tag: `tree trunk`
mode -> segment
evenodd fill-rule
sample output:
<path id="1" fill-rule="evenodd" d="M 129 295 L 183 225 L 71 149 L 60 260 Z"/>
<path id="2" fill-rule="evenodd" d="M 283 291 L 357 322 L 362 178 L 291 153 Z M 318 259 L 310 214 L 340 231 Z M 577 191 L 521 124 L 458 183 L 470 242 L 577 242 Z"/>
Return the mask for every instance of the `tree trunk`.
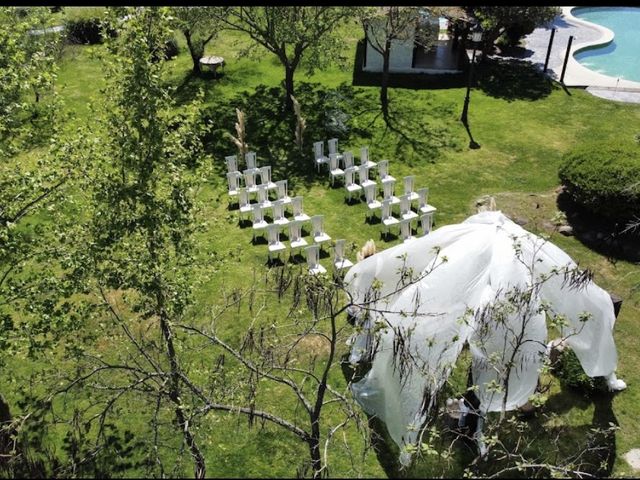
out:
<path id="1" fill-rule="evenodd" d="M 295 70 L 294 67 L 289 64 L 285 64 L 285 91 L 286 97 L 285 102 L 286 110 L 293 111 L 293 102 L 290 97 L 294 94 L 294 74 Z"/>
<path id="2" fill-rule="evenodd" d="M 200 65 L 199 63 L 201 56 L 196 50 L 196 48 L 192 41 L 190 33 L 187 29 L 183 33 L 186 39 L 186 40 L 192 60 L 193 64 L 193 68 L 192 70 L 193 74 L 200 75 L 201 73 Z"/>
<path id="3" fill-rule="evenodd" d="M 389 75 L 390 53 L 391 43 L 389 39 L 387 39 L 384 50 L 383 55 L 383 68 L 381 81 L 380 100 L 381 107 L 385 123 L 388 123 L 389 117 L 389 106 L 388 93 Z"/>
<path id="4" fill-rule="evenodd" d="M 322 477 L 322 465 L 320 447 L 320 440 L 319 421 L 317 420 L 312 423 L 311 435 L 308 441 L 310 451 L 311 463 L 313 474 L 313 478 L 317 479 Z"/>

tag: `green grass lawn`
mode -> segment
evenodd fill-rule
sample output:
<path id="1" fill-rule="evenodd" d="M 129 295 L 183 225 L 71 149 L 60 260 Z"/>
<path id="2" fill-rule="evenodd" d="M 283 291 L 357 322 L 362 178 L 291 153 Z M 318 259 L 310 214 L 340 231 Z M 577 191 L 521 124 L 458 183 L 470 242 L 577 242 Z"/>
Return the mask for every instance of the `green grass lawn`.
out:
<path id="1" fill-rule="evenodd" d="M 472 91 L 469 115 L 471 130 L 481 149 L 469 150 L 467 134 L 459 119 L 465 92 L 462 88 L 431 90 L 391 89 L 392 111 L 418 143 L 411 145 L 386 128 L 376 110 L 378 89 L 371 87 L 351 87 L 353 65 L 331 65 L 309 75 L 302 70 L 296 76 L 304 116 L 314 117 L 323 102 L 303 103 L 313 95 L 300 85 L 307 82 L 324 94 L 343 88 L 355 92 L 356 99 L 348 103 L 351 129 L 339 142 L 340 150 L 352 150 L 358 158 L 360 147 L 368 144 L 372 160 L 389 159 L 390 173 L 398 179 L 397 192 L 405 175 L 416 175 L 416 187 L 429 186 L 431 203 L 437 207 L 436 227 L 459 222 L 475 212 L 474 199 L 487 194 L 496 196 L 498 207 L 508 214 L 531 220 L 524 226 L 535 233 L 550 232 L 553 241 L 583 266 L 594 270 L 596 283 L 625 299 L 614 331 L 619 355 L 619 376 L 627 381 L 629 388 L 613 398 L 612 409 L 621 429 L 617 433 L 614 475 L 632 474 L 622 455 L 640 444 L 640 434 L 637 425 L 637 406 L 640 401 L 640 360 L 635 342 L 640 314 L 640 267 L 625 261 L 613 261 L 587 248 L 575 238 L 552 233 L 543 225 L 556 215 L 555 194 L 558 167 L 563 153 L 579 143 L 595 139 L 619 139 L 624 142 L 638 132 L 640 107 L 601 100 L 581 90 L 571 90 L 570 95 L 558 87 L 542 87 L 534 96 L 515 93 L 509 97 L 497 95 L 490 85 Z M 329 134 L 322 134 L 320 121 L 313 123 L 318 136 L 307 140 L 300 165 L 292 165 L 293 137 L 286 139 L 287 126 L 267 115 L 270 101 L 277 112 L 280 98 L 256 93 L 258 87 L 279 88 L 285 73 L 271 54 L 260 51 L 254 56 L 238 56 L 248 39 L 225 32 L 207 47 L 207 53 L 225 56 L 224 75 L 218 79 L 191 77 L 191 60 L 181 37 L 182 53 L 168 63 L 167 80 L 176 87 L 179 100 L 187 101 L 202 87 L 216 129 L 234 133 L 233 101 L 250 98 L 244 111 L 250 121 L 249 142 L 257 151 L 259 165 L 274 165 L 274 179 L 289 178 L 291 192 L 303 196 L 306 213 L 324 215 L 326 231 L 333 239 L 347 238 L 348 256 L 355 261 L 355 250 L 373 238 L 379 251 L 397 244 L 400 240 L 383 241 L 379 224 L 365 223 L 366 205 L 362 202 L 347 206 L 342 187 L 331 188 L 326 170 L 316 175 L 311 156 L 311 141 L 329 139 Z M 267 250 L 264 244 L 253 245 L 251 229 L 238 226 L 238 213 L 229 202 L 223 170 L 223 156 L 236 153 L 233 144 L 219 135 L 207 146 L 217 171 L 202 190 L 207 228 L 198 238 L 198 251 L 203 262 L 214 257 L 216 267 L 209 280 L 198 286 L 193 317 L 205 316 L 220 300 L 221 293 L 245 285 L 254 272 L 261 278 L 266 270 Z M 307 450 L 289 434 L 270 426 L 248 429 L 246 419 L 228 415 L 212 415 L 205 426 L 211 432 L 203 446 L 208 462 L 209 477 L 292 477 Z M 62 59 L 57 85 L 70 126 L 92 121 L 92 102 L 99 98 L 103 80 L 100 60 L 91 53 L 104 47 L 70 46 Z M 568 439 L 577 438 L 591 425 L 596 403 L 554 385 L 552 404 L 562 410 Z M 395 473 L 371 451 L 365 457 L 361 471 L 353 471 L 344 449 L 336 442 L 331 451 L 331 476 L 382 476 Z M 245 331 L 249 317 L 246 311 L 226 316 L 225 335 L 235 340 Z M 264 406 L 295 411 L 295 402 L 276 388 L 263 396 Z M 135 403 L 124 403 L 122 409 L 132 431 L 143 433 L 149 427 L 135 417 Z M 357 26 L 345 27 L 345 54 L 352 59 L 361 31 Z M 266 316 L 277 323 L 284 307 L 265 293 Z M 411 476 L 429 476 L 431 463 L 419 461 L 407 473 Z M 28 377 L 29 371 L 38 367 L 25 359 L 17 359 L 13 367 Z M 346 436 L 359 452 L 358 433 L 348 429 Z M 188 461 L 178 468 L 178 475 L 191 475 L 191 467 Z M 453 465 L 447 476 L 459 473 L 459 466 Z M 337 374 L 333 381 L 344 384 L 344 378 Z M 258 130 L 274 127 L 273 135 Z M 329 267 L 328 257 L 320 262 Z"/>

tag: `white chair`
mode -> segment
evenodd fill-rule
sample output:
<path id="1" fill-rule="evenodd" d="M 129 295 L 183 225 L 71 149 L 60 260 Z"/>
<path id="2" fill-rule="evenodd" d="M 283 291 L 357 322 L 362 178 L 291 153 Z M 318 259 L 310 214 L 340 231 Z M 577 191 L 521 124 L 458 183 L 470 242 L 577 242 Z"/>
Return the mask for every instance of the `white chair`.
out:
<path id="1" fill-rule="evenodd" d="M 316 244 L 321 245 L 322 243 L 330 241 L 331 237 L 325 232 L 323 227 L 324 219 L 324 215 L 315 215 L 311 217 L 312 229 L 312 236 Z"/>
<path id="2" fill-rule="evenodd" d="M 425 235 L 429 234 L 432 228 L 433 224 L 433 217 L 434 213 L 430 212 L 422 215 L 420 217 L 421 228 L 423 233 L 423 235 Z"/>
<path id="3" fill-rule="evenodd" d="M 348 198 L 350 202 L 353 192 L 358 192 L 358 196 L 362 190 L 362 186 L 354 182 L 356 167 L 352 167 L 345 170 L 345 188 L 348 194 Z"/>
<path id="4" fill-rule="evenodd" d="M 237 196 L 239 192 L 240 185 L 239 181 L 240 177 L 240 173 L 236 171 L 237 172 L 231 172 L 227 173 L 228 187 L 228 194 L 231 196 Z"/>
<path id="5" fill-rule="evenodd" d="M 293 216 L 294 220 L 302 222 L 310 220 L 310 216 L 303 212 L 303 197 L 301 196 L 291 197 L 291 203 L 293 212 Z"/>
<path id="6" fill-rule="evenodd" d="M 409 241 L 415 239 L 412 235 L 411 222 L 411 218 L 404 218 L 400 220 L 400 234 L 403 242 Z"/>
<path id="7" fill-rule="evenodd" d="M 411 201 L 418 200 L 418 195 L 414 190 L 414 186 L 415 176 L 411 175 L 409 176 L 405 176 L 403 180 L 404 186 L 404 194 L 406 195 L 410 195 L 411 199 Z"/>
<path id="8" fill-rule="evenodd" d="M 423 214 L 435 212 L 437 208 L 433 206 L 428 204 L 429 187 L 425 187 L 417 190 L 418 198 L 418 211 Z"/>
<path id="9" fill-rule="evenodd" d="M 390 180 L 383 183 L 383 200 L 390 200 L 392 205 L 396 205 L 400 203 L 399 198 L 394 195 L 395 184 L 395 180 Z"/>
<path id="10" fill-rule="evenodd" d="M 335 154 L 339 162 L 342 159 L 343 155 L 338 152 L 338 139 L 336 138 L 332 138 L 327 141 L 329 153 L 329 159 L 331 156 L 331 154 Z"/>
<path id="11" fill-rule="evenodd" d="M 238 168 L 237 157 L 236 155 L 232 155 L 230 156 L 226 156 L 225 159 L 225 163 L 227 167 L 227 171 L 228 173 L 235 172 L 239 172 Z"/>
<path id="12" fill-rule="evenodd" d="M 319 263 L 319 249 L 318 245 L 311 245 L 306 247 L 305 246 L 305 250 L 309 272 L 309 273 L 314 275 L 324 273 L 326 273 L 326 269 L 321 265 Z"/>
<path id="13" fill-rule="evenodd" d="M 380 201 L 376 199 L 378 189 L 377 184 L 373 183 L 364 187 L 365 200 L 367 204 L 368 210 L 367 214 L 367 218 L 369 218 L 371 213 L 375 213 L 376 210 L 381 209 L 382 205 Z"/>
<path id="14" fill-rule="evenodd" d="M 399 225 L 399 220 L 392 216 L 392 202 L 388 199 L 382 200 L 381 220 L 385 228 L 385 234 L 388 234 L 391 226 Z"/>
<path id="15" fill-rule="evenodd" d="M 257 163 L 256 153 L 254 152 L 247 152 L 245 155 L 246 169 L 254 171 L 256 173 L 258 173 L 259 169 Z"/>
<path id="16" fill-rule="evenodd" d="M 262 209 L 268 208 L 272 206 L 272 202 L 268 199 L 268 191 L 265 185 L 261 184 L 257 186 L 257 198 L 258 204 Z"/>
<path id="17" fill-rule="evenodd" d="M 271 261 L 273 253 L 278 253 L 286 249 L 286 247 L 280 240 L 279 236 L 280 230 L 280 226 L 275 224 L 270 224 L 265 228 L 267 228 L 268 240 L 268 249 L 269 261 Z"/>
<path id="18" fill-rule="evenodd" d="M 304 247 L 308 245 L 307 241 L 303 238 L 301 233 L 302 221 L 293 221 L 289 222 L 289 234 L 290 248 L 292 252 L 295 249 Z"/>
<path id="19" fill-rule="evenodd" d="M 272 182 L 271 177 L 271 166 L 264 166 L 259 168 L 259 173 L 261 181 L 261 184 L 266 186 L 267 190 L 275 190 L 277 187 L 276 183 Z"/>
<path id="20" fill-rule="evenodd" d="M 284 203 L 280 200 L 276 200 L 272 202 L 273 216 L 273 223 L 279 225 L 288 225 L 289 221 L 284 214 Z"/>
<path id="21" fill-rule="evenodd" d="M 240 218 L 242 219 L 244 216 L 244 214 L 249 214 L 252 210 L 252 204 L 250 203 L 249 194 L 246 188 L 241 187 L 239 190 L 239 194 L 238 196 L 239 200 L 239 204 Z"/>
<path id="22" fill-rule="evenodd" d="M 264 230 L 269 224 L 264 219 L 264 213 L 262 208 L 257 204 L 252 204 L 253 223 L 252 227 L 253 231 L 253 240 L 255 240 L 256 233 L 260 233 L 264 237 Z"/>
<path id="23" fill-rule="evenodd" d="M 336 239 L 334 247 L 334 269 L 339 270 L 353 266 L 353 262 L 344 257 L 344 253 L 345 239 Z"/>
<path id="24" fill-rule="evenodd" d="M 288 194 L 288 180 L 280 180 L 275 182 L 276 190 L 277 200 L 282 201 L 283 205 L 291 204 L 292 198 Z"/>
<path id="25" fill-rule="evenodd" d="M 259 190 L 256 184 L 256 170 L 246 169 L 243 173 L 245 183 L 245 187 L 246 187 L 249 193 L 255 193 Z"/>
<path id="26" fill-rule="evenodd" d="M 344 170 L 340 169 L 338 165 L 338 159 L 337 154 L 331 152 L 329 156 L 330 162 L 329 171 L 331 179 L 331 185 L 333 185 L 336 177 L 344 177 L 345 173 Z"/>
<path id="27" fill-rule="evenodd" d="M 360 165 L 358 168 L 359 183 L 363 188 L 368 185 L 374 185 L 377 183 L 374 181 L 369 179 L 369 167 L 366 165 Z"/>
<path id="28" fill-rule="evenodd" d="M 403 219 L 408 219 L 410 220 L 418 217 L 418 214 L 411 209 L 411 199 L 409 194 L 399 196 L 400 202 L 400 217 Z"/>
<path id="29" fill-rule="evenodd" d="M 381 182 L 384 182 L 392 180 L 394 181 L 396 180 L 394 176 L 389 175 L 388 171 L 389 161 L 387 160 L 381 160 L 378 164 L 378 172 Z"/>
<path id="30" fill-rule="evenodd" d="M 368 146 L 366 146 L 361 148 L 360 165 L 364 165 L 370 168 L 376 167 L 377 163 L 369 160 L 369 151 Z"/>
<path id="31" fill-rule="evenodd" d="M 342 156 L 343 164 L 343 169 L 346 170 L 346 169 L 354 167 L 354 160 L 353 153 L 349 151 L 343 153 L 343 158 Z"/>
<path id="32" fill-rule="evenodd" d="M 313 146 L 314 152 L 314 160 L 318 171 L 318 173 L 320 169 L 320 165 L 329 163 L 329 158 L 324 155 L 324 142 L 320 141 L 321 142 L 314 142 Z"/>

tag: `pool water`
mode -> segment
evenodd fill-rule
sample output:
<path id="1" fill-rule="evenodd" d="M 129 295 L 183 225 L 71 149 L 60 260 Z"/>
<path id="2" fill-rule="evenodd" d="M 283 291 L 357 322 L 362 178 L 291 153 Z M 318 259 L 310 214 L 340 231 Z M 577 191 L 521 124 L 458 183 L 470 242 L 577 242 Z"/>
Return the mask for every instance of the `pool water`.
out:
<path id="1" fill-rule="evenodd" d="M 614 32 L 614 38 L 612 42 L 606 45 L 598 46 L 577 52 L 574 56 L 582 65 L 594 71 L 610 76 L 633 81 L 640 81 L 640 7 L 588 7 L 573 9 L 571 12 L 573 16 L 608 28 Z"/>

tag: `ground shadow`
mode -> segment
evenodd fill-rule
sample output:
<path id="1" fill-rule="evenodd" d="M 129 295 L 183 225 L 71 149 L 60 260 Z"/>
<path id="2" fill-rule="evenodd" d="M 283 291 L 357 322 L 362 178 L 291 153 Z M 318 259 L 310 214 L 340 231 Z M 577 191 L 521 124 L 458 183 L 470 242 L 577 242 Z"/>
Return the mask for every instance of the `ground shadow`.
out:
<path id="1" fill-rule="evenodd" d="M 477 86 L 486 94 L 491 97 L 504 99 L 509 101 L 518 100 L 539 100 L 549 95 L 556 87 L 550 79 L 529 62 L 523 60 L 488 58 L 478 65 Z"/>
<path id="2" fill-rule="evenodd" d="M 558 209 L 564 212 L 576 238 L 587 247 L 613 260 L 621 259 L 633 262 L 640 262 L 640 231 L 629 230 L 624 222 L 616 222 L 594 214 L 574 201 L 566 191 L 562 191 L 557 198 Z"/>

